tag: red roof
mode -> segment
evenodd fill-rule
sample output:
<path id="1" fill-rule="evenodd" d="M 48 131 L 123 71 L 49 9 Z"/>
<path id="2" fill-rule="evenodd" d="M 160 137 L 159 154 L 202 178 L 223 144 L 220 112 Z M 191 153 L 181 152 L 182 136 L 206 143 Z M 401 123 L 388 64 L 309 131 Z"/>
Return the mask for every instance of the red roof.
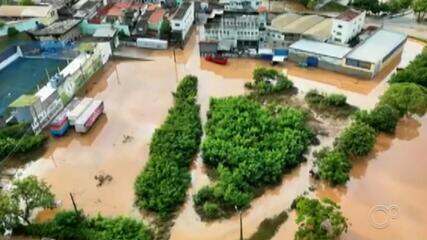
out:
<path id="1" fill-rule="evenodd" d="M 124 11 L 130 9 L 138 9 L 143 7 L 145 5 L 142 3 L 122 2 L 118 2 L 113 5 L 106 11 L 105 15 L 110 16 L 122 16 L 124 15 Z"/>
<path id="2" fill-rule="evenodd" d="M 266 7 L 265 6 L 261 6 L 256 10 L 260 13 L 264 13 L 268 11 Z"/>
<path id="3" fill-rule="evenodd" d="M 357 17 L 362 13 L 353 9 L 349 9 L 345 11 L 338 16 L 337 19 L 345 21 L 350 21 Z"/>
<path id="4" fill-rule="evenodd" d="M 148 18 L 148 22 L 152 24 L 156 24 L 160 22 L 163 18 L 165 13 L 165 10 L 163 9 L 156 9 L 151 15 L 149 19 Z"/>

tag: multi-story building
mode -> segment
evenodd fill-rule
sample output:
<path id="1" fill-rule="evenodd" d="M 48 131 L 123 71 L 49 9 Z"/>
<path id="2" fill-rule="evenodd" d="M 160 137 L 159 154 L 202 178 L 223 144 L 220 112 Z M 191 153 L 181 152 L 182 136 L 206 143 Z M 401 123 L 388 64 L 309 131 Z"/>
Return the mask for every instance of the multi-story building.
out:
<path id="1" fill-rule="evenodd" d="M 216 15 L 212 18 L 209 18 L 204 28 L 204 41 L 213 42 L 218 42 L 218 50 L 227 51 L 238 49 L 257 48 L 261 32 L 265 27 L 267 23 L 267 16 L 265 13 L 253 12 L 240 12 L 226 11 L 221 14 Z"/>
<path id="2" fill-rule="evenodd" d="M 364 24 L 366 12 L 361 12 L 351 9 L 349 9 L 341 14 L 333 20 L 332 29 L 332 42 L 343 44 L 347 44 L 349 41 L 351 39 L 360 33 Z"/>
<path id="3" fill-rule="evenodd" d="M 194 3 L 193 1 L 189 2 L 187 1 L 182 3 L 172 18 L 171 21 L 172 34 L 175 36 L 179 36 L 183 42 L 186 39 L 189 32 L 193 24 L 195 19 Z"/>
<path id="4" fill-rule="evenodd" d="M 219 3 L 223 5 L 225 10 L 236 11 L 236 10 L 243 11 L 254 11 L 258 9 L 261 5 L 261 0 L 219 0 Z"/>

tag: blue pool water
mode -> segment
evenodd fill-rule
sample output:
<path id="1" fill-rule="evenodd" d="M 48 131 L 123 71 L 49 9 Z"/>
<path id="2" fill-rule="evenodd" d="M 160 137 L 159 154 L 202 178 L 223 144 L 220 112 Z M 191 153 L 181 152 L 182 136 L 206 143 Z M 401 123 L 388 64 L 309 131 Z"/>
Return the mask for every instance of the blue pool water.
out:
<path id="1" fill-rule="evenodd" d="M 23 94 L 34 92 L 38 84 L 41 88 L 47 81 L 46 69 L 48 71 L 50 76 L 57 72 L 59 67 L 60 71 L 67 65 L 67 61 L 54 59 L 41 59 L 19 58 L 1 71 L 0 72 L 0 115 L 2 115 L 10 103 L 11 103 Z"/>

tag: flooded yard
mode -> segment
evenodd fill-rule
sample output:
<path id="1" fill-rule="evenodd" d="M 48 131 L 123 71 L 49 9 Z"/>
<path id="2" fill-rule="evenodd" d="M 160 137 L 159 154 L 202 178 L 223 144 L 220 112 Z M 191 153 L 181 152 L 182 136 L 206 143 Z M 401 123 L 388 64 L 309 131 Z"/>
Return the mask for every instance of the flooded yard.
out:
<path id="1" fill-rule="evenodd" d="M 198 100 L 201 105 L 202 118 L 205 123 L 209 98 L 245 94 L 244 83 L 250 81 L 253 69 L 258 65 L 269 66 L 266 62 L 248 59 L 231 59 L 228 66 L 221 66 L 202 60 L 198 54 L 197 38 L 193 37 L 184 50 L 154 52 L 138 50 L 152 61 L 111 61 L 89 84 L 85 95 L 104 101 L 105 114 L 90 132 L 84 135 L 69 133 L 66 137 L 50 141 L 48 148 L 41 158 L 25 166 L 21 174 L 28 175 L 33 174 L 47 181 L 64 209 L 72 209 L 69 193 L 73 193 L 79 208 L 92 215 L 99 213 L 109 216 L 124 215 L 140 218 L 140 212 L 133 206 L 134 198 L 133 184 L 136 177 L 146 164 L 150 140 L 155 128 L 159 127 L 166 117 L 168 108 L 172 106 L 171 92 L 175 90 L 178 80 L 188 73 L 199 77 L 199 91 Z M 351 220 L 350 232 L 343 239 L 420 239 L 427 236 L 427 212 L 423 205 L 427 200 L 427 180 L 423 171 L 427 168 L 427 150 L 424 146 L 427 141 L 427 118 L 405 120 L 400 123 L 395 137 L 380 136 L 375 152 L 367 159 L 359 160 L 352 169 L 352 177 L 346 188 L 336 190 L 320 185 L 314 194 L 320 197 L 330 197 L 341 204 L 344 215 Z M 299 97 L 312 88 L 330 92 L 340 92 L 346 94 L 350 103 L 365 108 L 372 108 L 387 85 L 384 79 L 374 81 L 360 80 L 318 70 L 310 73 L 288 63 L 286 68 L 276 67 L 286 72 L 300 90 Z M 229 219 L 210 223 L 202 222 L 193 207 L 191 196 L 209 182 L 202 161 L 199 157 L 192 167 L 192 184 L 187 201 L 179 212 L 171 232 L 171 240 L 213 239 L 233 240 L 239 237 L 239 220 L 237 215 Z M 267 190 L 263 195 L 252 202 L 252 207 L 243 213 L 244 234 L 247 238 L 256 231 L 259 224 L 266 218 L 270 218 L 289 208 L 293 199 L 314 184 L 309 176 L 312 162 L 308 161 L 284 177 L 281 185 Z M 379 204 L 399 206 L 399 216 L 385 229 L 375 229 L 369 223 L 369 210 Z M 320 138 L 323 144 L 330 145 L 343 126 L 341 122 L 322 122 L 330 136 Z M 296 228 L 292 213 L 289 219 L 282 225 L 274 239 L 291 239 Z M 401 63 L 406 63 L 423 48 L 419 43 L 408 41 Z M 112 175 L 112 181 L 98 188 L 94 176 L 102 173 Z"/>

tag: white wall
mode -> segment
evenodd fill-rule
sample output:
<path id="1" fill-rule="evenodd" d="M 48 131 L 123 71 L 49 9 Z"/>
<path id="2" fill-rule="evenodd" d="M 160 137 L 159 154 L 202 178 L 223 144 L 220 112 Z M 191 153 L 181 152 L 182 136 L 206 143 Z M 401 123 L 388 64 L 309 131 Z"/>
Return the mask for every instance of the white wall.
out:
<path id="1" fill-rule="evenodd" d="M 185 38 L 192 25 L 194 21 L 194 2 L 191 2 L 190 6 L 187 10 L 186 14 L 185 15 L 182 19 L 172 19 L 171 21 L 171 25 L 172 31 L 180 31 L 182 35 L 182 39 L 186 39 Z"/>
<path id="2" fill-rule="evenodd" d="M 0 71 L 7 67 L 9 65 L 20 57 L 22 57 L 22 53 L 20 48 L 18 46 L 17 48 L 17 52 L 6 59 L 0 63 Z"/>
<path id="3" fill-rule="evenodd" d="M 332 41 L 339 43 L 344 44 L 348 43 L 348 41 L 359 33 L 360 33 L 364 25 L 366 12 L 362 12 L 360 15 L 350 21 L 346 21 L 338 19 L 333 19 L 332 34 Z"/>

